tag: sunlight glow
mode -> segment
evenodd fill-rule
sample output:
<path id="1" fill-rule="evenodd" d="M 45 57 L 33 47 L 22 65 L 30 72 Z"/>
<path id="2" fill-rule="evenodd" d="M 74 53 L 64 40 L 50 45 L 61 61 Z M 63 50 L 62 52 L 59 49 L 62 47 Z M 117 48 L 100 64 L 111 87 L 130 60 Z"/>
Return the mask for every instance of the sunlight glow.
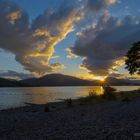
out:
<path id="1" fill-rule="evenodd" d="M 96 76 L 92 74 L 90 74 L 84 71 L 85 72 L 79 72 L 78 74 L 74 74 L 74 76 L 75 76 L 82 79 L 91 80 L 97 80 L 101 82 L 105 82 L 105 81 L 107 77 L 108 76 Z"/>
<path id="2" fill-rule="evenodd" d="M 101 82 L 105 82 L 105 81 L 107 77 L 108 76 L 96 76 L 92 78 L 95 80 L 99 80 Z"/>

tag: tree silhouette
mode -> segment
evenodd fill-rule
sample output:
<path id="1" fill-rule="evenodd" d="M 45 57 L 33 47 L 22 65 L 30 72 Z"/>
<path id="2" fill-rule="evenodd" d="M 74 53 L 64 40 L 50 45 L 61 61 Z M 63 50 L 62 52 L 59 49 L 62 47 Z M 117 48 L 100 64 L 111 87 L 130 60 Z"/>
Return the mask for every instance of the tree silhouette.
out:
<path id="1" fill-rule="evenodd" d="M 132 47 L 128 52 L 126 56 L 127 57 L 125 62 L 126 66 L 125 68 L 128 70 L 131 75 L 136 74 L 134 73 L 139 74 L 140 74 L 140 41 L 135 43 L 134 43 Z"/>

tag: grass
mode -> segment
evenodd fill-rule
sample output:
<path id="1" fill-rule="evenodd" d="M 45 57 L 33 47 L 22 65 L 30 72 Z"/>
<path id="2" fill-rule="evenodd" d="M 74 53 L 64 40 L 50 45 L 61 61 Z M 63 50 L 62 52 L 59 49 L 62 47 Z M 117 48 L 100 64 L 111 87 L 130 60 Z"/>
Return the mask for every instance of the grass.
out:
<path id="1" fill-rule="evenodd" d="M 117 92 L 118 100 L 122 100 L 122 101 L 127 99 L 130 100 L 136 99 L 140 98 L 140 89 L 132 91 L 128 91 L 118 92 L 118 94 Z"/>
<path id="2" fill-rule="evenodd" d="M 88 96 L 79 98 L 78 100 L 80 103 L 81 104 L 86 104 L 97 103 L 107 101 L 119 101 L 128 102 L 134 99 L 139 98 L 140 98 L 140 89 L 132 91 L 126 91 L 120 92 L 116 92 L 116 89 L 113 88 L 109 86 L 105 86 L 103 87 L 104 91 L 104 94 L 99 95 L 98 96 L 94 90 L 90 90 L 89 93 L 89 95 Z"/>
<path id="3" fill-rule="evenodd" d="M 104 94 L 97 94 L 95 90 L 90 90 L 88 96 L 79 98 L 77 99 L 73 99 L 69 98 L 64 100 L 65 105 L 67 109 L 71 108 L 76 105 L 96 104 L 104 102 L 112 101 L 123 102 L 127 102 L 125 103 L 132 101 L 132 100 L 140 98 L 140 89 L 132 91 L 125 91 L 117 92 L 116 89 L 113 88 L 109 86 L 105 86 L 103 87 L 104 91 Z M 44 111 L 46 112 L 50 112 L 50 108 L 47 106 L 46 106 Z"/>
<path id="4" fill-rule="evenodd" d="M 117 100 L 116 91 L 116 89 L 109 86 L 105 86 L 103 87 L 104 91 L 104 94 L 102 94 L 102 98 L 106 100 Z"/>
<path id="5" fill-rule="evenodd" d="M 95 91 L 94 90 L 90 90 L 88 96 L 79 98 L 78 101 L 82 104 L 93 103 L 97 102 L 101 102 L 102 100 L 101 95 L 97 95 Z"/>

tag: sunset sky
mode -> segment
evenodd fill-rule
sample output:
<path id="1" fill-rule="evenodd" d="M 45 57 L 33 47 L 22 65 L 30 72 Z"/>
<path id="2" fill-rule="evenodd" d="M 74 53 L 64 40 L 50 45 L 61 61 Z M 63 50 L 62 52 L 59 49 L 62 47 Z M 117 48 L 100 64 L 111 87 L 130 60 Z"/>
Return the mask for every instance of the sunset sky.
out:
<path id="1" fill-rule="evenodd" d="M 13 78 L 18 79 L 27 78 L 33 76 L 40 76 L 52 73 L 60 73 L 75 76 L 86 79 L 103 79 L 107 76 L 121 78 L 129 78 L 130 76 L 124 66 L 125 55 L 133 43 L 140 40 L 140 0 L 0 0 L 0 73 L 0 77 Z M 140 79 L 136 74 L 132 77 L 135 78 Z"/>

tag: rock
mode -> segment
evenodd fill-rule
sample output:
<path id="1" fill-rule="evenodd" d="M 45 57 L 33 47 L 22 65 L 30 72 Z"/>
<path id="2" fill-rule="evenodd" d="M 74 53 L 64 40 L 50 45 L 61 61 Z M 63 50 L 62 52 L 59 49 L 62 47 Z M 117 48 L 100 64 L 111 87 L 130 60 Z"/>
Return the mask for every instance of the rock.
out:
<path id="1" fill-rule="evenodd" d="M 50 110 L 48 106 L 46 106 L 44 110 L 46 112 L 50 112 Z"/>

